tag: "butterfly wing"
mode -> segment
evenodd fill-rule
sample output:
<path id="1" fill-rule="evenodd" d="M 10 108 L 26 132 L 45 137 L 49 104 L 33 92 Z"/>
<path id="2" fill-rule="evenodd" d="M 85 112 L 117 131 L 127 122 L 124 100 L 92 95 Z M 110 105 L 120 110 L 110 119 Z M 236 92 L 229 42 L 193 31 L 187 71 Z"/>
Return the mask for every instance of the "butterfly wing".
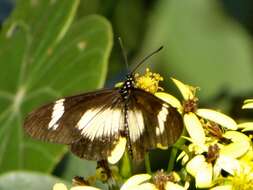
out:
<path id="1" fill-rule="evenodd" d="M 92 160 L 100 160 L 105 159 L 112 154 L 111 153 L 119 139 L 120 135 L 120 131 L 123 130 L 124 124 L 124 103 L 121 98 L 119 93 L 114 95 L 113 100 L 108 100 L 112 104 L 108 104 L 100 110 L 100 108 L 96 112 L 96 108 L 93 109 L 92 112 L 97 115 L 90 120 L 91 116 L 89 114 L 85 113 L 81 119 L 79 128 L 83 129 L 81 130 L 82 138 L 78 142 L 71 144 L 71 151 L 75 154 L 81 158 Z M 86 121 L 91 120 L 88 122 Z"/>
<path id="2" fill-rule="evenodd" d="M 180 136 L 182 132 L 183 128 L 183 123 L 182 118 L 178 111 L 162 100 L 151 94 L 139 89 L 134 89 L 131 94 L 129 103 L 128 116 L 128 122 L 130 142 L 129 142 L 132 148 L 133 159 L 139 160 L 143 158 L 146 151 L 150 149 L 156 148 L 160 146 L 166 147 L 172 145 Z"/>
<path id="3" fill-rule="evenodd" d="M 80 125 L 80 121 L 84 122 L 89 123 L 88 119 L 93 121 L 95 117 L 110 107 L 117 98 L 117 91 L 113 90 L 102 90 L 68 97 L 60 99 L 52 103 L 45 105 L 30 113 L 26 118 L 24 124 L 25 131 L 31 136 L 38 139 L 51 142 L 65 144 L 71 144 L 78 141 L 83 138 L 82 132 L 83 128 Z M 81 120 L 85 114 L 87 120 Z"/>

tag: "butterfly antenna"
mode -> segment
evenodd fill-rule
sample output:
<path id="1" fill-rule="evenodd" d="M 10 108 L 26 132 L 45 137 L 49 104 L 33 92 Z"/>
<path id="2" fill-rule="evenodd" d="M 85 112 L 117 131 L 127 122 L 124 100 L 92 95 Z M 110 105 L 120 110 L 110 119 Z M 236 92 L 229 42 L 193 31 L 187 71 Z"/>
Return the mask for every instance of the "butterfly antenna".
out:
<path id="1" fill-rule="evenodd" d="M 143 63 L 152 56 L 157 53 L 163 49 L 163 46 L 160 47 L 156 50 L 152 52 L 141 60 L 137 65 L 132 71 L 131 74 L 133 74 L 142 64 Z"/>
<path id="2" fill-rule="evenodd" d="M 123 43 L 120 37 L 118 37 L 118 39 L 120 46 L 123 56 L 125 64 L 126 64 L 127 70 L 129 69 L 129 66 L 126 52 L 124 48 Z"/>

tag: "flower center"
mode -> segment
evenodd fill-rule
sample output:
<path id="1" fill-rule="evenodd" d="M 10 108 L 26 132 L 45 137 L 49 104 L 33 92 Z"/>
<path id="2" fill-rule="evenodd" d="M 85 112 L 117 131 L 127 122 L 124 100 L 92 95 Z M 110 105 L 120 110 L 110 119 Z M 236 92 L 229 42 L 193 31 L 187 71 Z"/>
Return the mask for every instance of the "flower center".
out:
<path id="1" fill-rule="evenodd" d="M 185 113 L 194 112 L 192 113 L 196 112 L 196 111 L 198 107 L 198 98 L 195 97 L 195 98 L 187 100 L 183 102 L 183 107 L 184 113 Z"/>
<path id="2" fill-rule="evenodd" d="M 162 81 L 163 81 L 163 77 L 162 77 L 157 73 L 152 73 L 147 67 L 146 72 L 144 75 L 135 74 L 135 87 L 138 88 L 142 89 L 148 92 L 153 94 L 157 92 L 158 90 L 162 90 L 161 86 L 160 88 L 159 86 L 159 82 Z"/>

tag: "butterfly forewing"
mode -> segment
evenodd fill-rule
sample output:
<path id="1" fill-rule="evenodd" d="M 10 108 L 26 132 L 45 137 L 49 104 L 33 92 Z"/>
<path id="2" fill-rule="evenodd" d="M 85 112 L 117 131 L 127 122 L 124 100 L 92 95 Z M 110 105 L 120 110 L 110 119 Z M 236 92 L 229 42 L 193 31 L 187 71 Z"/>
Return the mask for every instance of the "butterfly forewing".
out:
<path id="1" fill-rule="evenodd" d="M 113 96 L 111 100 L 106 101 L 111 103 L 104 107 L 88 122 L 82 123 L 82 138 L 78 142 L 71 144 L 71 151 L 78 156 L 82 158 L 88 159 L 99 160 L 106 159 L 111 153 L 119 139 L 120 135 L 120 131 L 123 130 L 124 124 L 124 104 L 119 94 L 114 96 Z M 86 121 L 87 117 L 90 117 L 85 113 L 80 121 Z"/>
<path id="2" fill-rule="evenodd" d="M 175 108 L 171 107 L 170 105 L 151 94 L 139 89 L 133 89 L 133 91 L 130 98 L 128 114 L 128 120 L 130 140 L 131 145 L 132 149 L 133 157 L 138 160 L 143 158 L 144 154 L 147 150 L 161 146 L 166 147 L 172 145 L 178 139 L 181 134 L 183 127 L 183 123 L 182 118 Z"/>
<path id="3" fill-rule="evenodd" d="M 78 123 L 81 119 L 83 115 L 89 113 L 87 117 L 91 120 L 97 116 L 95 115 L 100 115 L 100 109 L 102 113 L 102 111 L 108 108 L 108 106 L 112 104 L 113 99 L 118 99 L 115 95 L 115 90 L 102 90 L 94 92 L 72 96 L 60 99 L 54 102 L 41 107 L 31 113 L 27 116 L 25 120 L 24 127 L 27 133 L 31 136 L 38 139 L 56 143 L 71 144 L 79 141 L 82 137 L 82 129 Z M 95 110 L 96 114 L 94 115 Z"/>

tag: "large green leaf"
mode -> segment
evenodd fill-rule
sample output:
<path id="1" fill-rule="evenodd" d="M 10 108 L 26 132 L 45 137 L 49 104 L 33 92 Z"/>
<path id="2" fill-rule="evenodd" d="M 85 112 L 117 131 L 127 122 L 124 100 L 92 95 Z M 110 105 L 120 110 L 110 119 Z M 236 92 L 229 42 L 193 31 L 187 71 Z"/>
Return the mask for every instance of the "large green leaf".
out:
<path id="1" fill-rule="evenodd" d="M 43 143 L 25 137 L 22 128 L 23 119 L 28 112 L 40 105 L 48 101 L 52 101 L 58 97 L 69 95 L 79 92 L 94 89 L 102 86 L 106 76 L 107 64 L 112 44 L 112 33 L 110 24 L 103 18 L 99 16 L 91 16 L 80 19 L 72 25 L 72 23 L 79 1 L 75 0 L 70 1 L 66 0 L 57 1 L 43 0 L 32 1 L 20 0 L 16 8 L 11 17 L 5 25 L 0 36 L 0 63 L 1 67 L 0 74 L 0 140 L 0 172 L 16 169 L 29 169 L 50 172 L 66 150 L 63 146 Z"/>
<path id="2" fill-rule="evenodd" d="M 226 90 L 230 93 L 239 95 L 252 89 L 253 76 L 252 69 L 252 40 L 245 30 L 237 23 L 225 15 L 221 7 L 217 1 L 190 0 L 186 1 L 170 0 L 171 1 L 163 0 L 158 2 L 155 10 L 152 14 L 150 21 L 150 25 L 143 48 L 146 51 L 164 45 L 165 47 L 158 57 L 164 63 L 158 66 L 165 76 L 172 75 L 188 83 L 201 87 L 201 98 L 209 98 L 222 91 Z"/>
<path id="3" fill-rule="evenodd" d="M 62 180 L 51 176 L 35 172 L 11 172 L 0 176 L 0 189 L 3 190 L 16 190 L 14 189 L 23 190 L 52 190 L 55 183 L 63 183 L 67 185 L 71 185 Z"/>

